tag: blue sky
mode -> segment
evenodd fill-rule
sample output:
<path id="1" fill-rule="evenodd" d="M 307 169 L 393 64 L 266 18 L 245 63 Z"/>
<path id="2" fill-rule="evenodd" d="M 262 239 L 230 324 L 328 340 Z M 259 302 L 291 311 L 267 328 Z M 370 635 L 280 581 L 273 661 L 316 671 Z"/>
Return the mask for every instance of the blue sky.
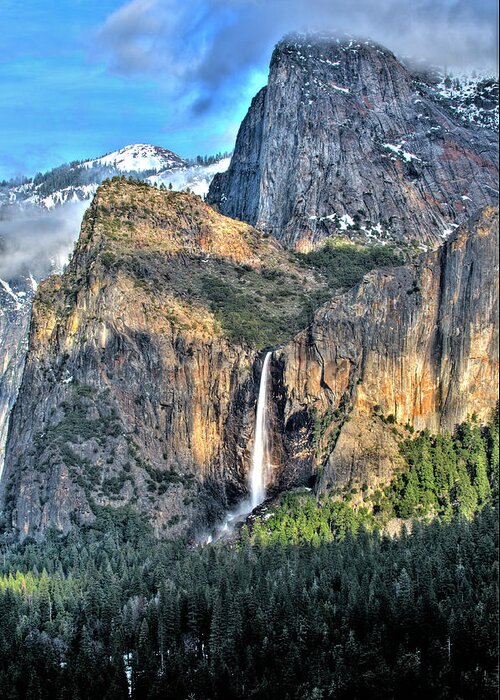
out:
<path id="1" fill-rule="evenodd" d="M 270 53 L 275 42 L 287 31 L 312 27 L 357 33 L 382 41 L 392 49 L 463 68 L 466 64 L 494 70 L 496 59 L 496 2 L 492 0 L 357 0 L 103 0 L 96 2 L 89 0 L 0 0 L 0 87 L 2 98 L 0 114 L 0 179 L 44 170 L 66 161 L 96 156 L 135 142 L 159 144 L 186 156 L 231 149 L 241 120 L 254 93 L 265 84 Z"/>
<path id="2" fill-rule="evenodd" d="M 97 34 L 107 18 L 124 3 L 108 0 L 97 2 L 54 0 L 14 2 L 10 0 L 0 0 L 2 35 L 0 41 L 0 84 L 2 107 L 0 111 L 0 179 L 47 169 L 65 161 L 97 156 L 135 142 L 154 143 L 188 156 L 232 148 L 237 126 L 247 108 L 252 95 L 266 80 L 266 72 L 252 75 L 240 92 L 241 101 L 230 113 L 205 119 L 204 115 L 194 116 L 178 94 L 178 89 L 163 84 L 163 70 L 154 68 L 139 75 L 110 69 Z"/>

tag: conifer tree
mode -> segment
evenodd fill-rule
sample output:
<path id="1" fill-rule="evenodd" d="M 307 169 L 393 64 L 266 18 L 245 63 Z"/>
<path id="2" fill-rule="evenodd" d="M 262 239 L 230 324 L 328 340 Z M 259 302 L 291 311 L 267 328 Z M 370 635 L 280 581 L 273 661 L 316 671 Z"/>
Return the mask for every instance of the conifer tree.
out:
<path id="1" fill-rule="evenodd" d="M 414 516 L 418 505 L 420 501 L 420 493 L 418 476 L 416 470 L 410 468 L 410 470 L 406 477 L 406 481 L 399 507 L 399 513 L 401 518 L 410 518 Z"/>
<path id="2" fill-rule="evenodd" d="M 466 518 L 471 519 L 476 511 L 478 504 L 478 498 L 477 493 L 472 484 L 467 470 L 465 461 L 460 457 L 457 462 L 457 470 L 458 474 L 454 492 L 455 492 L 455 503 L 459 512 L 464 514 Z"/>

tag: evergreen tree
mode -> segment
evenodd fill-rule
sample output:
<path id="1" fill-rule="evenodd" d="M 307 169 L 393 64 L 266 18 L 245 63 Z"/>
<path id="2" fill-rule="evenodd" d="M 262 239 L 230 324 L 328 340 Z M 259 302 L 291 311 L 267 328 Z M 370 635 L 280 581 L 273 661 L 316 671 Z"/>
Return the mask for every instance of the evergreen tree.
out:
<path id="1" fill-rule="evenodd" d="M 406 519 L 413 517 L 416 513 L 417 507 L 420 501 L 420 496 L 419 479 L 416 470 L 410 469 L 406 477 L 402 495 L 399 506 L 399 516 Z"/>
<path id="2" fill-rule="evenodd" d="M 467 470 L 465 461 L 460 457 L 457 463 L 457 470 L 458 474 L 455 489 L 455 505 L 460 513 L 463 513 L 468 519 L 472 518 L 478 507 L 478 498 L 477 493 L 472 484 Z"/>

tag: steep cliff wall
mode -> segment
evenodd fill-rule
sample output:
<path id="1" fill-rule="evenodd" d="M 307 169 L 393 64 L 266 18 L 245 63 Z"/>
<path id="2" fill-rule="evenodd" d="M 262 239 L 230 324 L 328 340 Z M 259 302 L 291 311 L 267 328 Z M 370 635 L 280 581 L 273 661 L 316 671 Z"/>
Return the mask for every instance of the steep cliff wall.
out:
<path id="1" fill-rule="evenodd" d="M 102 185 L 85 217 L 78 246 L 65 274 L 51 277 L 40 285 L 34 306 L 28 356 L 22 385 L 12 418 L 2 489 L 6 515 L 23 535 L 39 535 L 49 526 L 66 532 L 73 522 L 90 522 L 99 505 L 132 505 L 151 517 L 159 534 L 181 533 L 222 513 L 244 490 L 252 438 L 255 397 L 254 366 L 257 354 L 247 338 L 265 342 L 269 334 L 284 332 L 280 323 L 300 317 L 304 295 L 318 287 L 312 272 L 302 271 L 300 290 L 294 294 L 298 278 L 291 257 L 271 238 L 262 236 L 247 225 L 221 217 L 194 195 L 168 192 L 119 179 Z M 275 276 L 286 294 L 265 299 L 276 288 Z M 258 312 L 266 316 L 256 328 L 253 323 Z M 217 312 L 220 304 L 226 309 L 223 320 Z"/>
<path id="2" fill-rule="evenodd" d="M 369 273 L 359 285 L 347 293 L 336 297 L 318 311 L 312 325 L 274 353 L 273 364 L 276 433 L 275 462 L 280 465 L 276 478 L 285 485 L 299 476 L 303 481 L 320 472 L 322 484 L 387 478 L 398 464 L 395 427 L 409 424 L 416 430 L 453 430 L 454 426 L 474 413 L 481 419 L 488 419 L 497 399 L 498 377 L 498 210 L 490 207 L 438 250 L 422 255 L 415 265 Z"/>
<path id="3" fill-rule="evenodd" d="M 432 85 L 408 72 L 388 50 L 368 42 L 341 42 L 325 39 L 301 37 L 282 41 L 275 50 L 271 61 L 268 86 L 256 96 L 241 126 L 229 170 L 214 177 L 207 199 L 224 213 L 268 231 L 289 246 L 304 249 L 335 232 L 434 244 L 453 226 L 463 222 L 480 207 L 496 202 L 498 146 L 496 133 L 471 123 L 467 126 Z"/>
<path id="4" fill-rule="evenodd" d="M 17 277 L 8 281 L 0 280 L 0 479 L 3 471 L 5 448 L 10 412 L 15 402 L 21 382 L 27 348 L 27 341 L 32 299 L 34 294 L 33 285 L 30 278 Z"/>

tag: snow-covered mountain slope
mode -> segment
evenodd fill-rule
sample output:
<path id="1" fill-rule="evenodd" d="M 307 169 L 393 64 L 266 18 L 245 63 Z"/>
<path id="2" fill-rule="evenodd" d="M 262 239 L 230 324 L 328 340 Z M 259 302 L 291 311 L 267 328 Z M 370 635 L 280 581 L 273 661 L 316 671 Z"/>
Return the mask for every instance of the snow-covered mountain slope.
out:
<path id="1" fill-rule="evenodd" d="M 135 172 L 142 173 L 146 171 L 154 171 L 158 172 L 180 168 L 187 167 L 187 162 L 175 153 L 165 148 L 148 144 L 133 144 L 98 158 L 85 161 L 76 167 L 90 169 L 95 168 L 108 167 L 112 168 L 121 173 Z"/>
<path id="2" fill-rule="evenodd" d="M 215 173 L 224 171 L 229 166 L 229 159 L 225 158 L 208 166 L 200 164 L 194 165 L 168 149 L 150 144 L 133 144 L 98 158 L 61 165 L 43 174 L 39 174 L 21 184 L 7 183 L 0 185 L 0 204 L 30 204 L 52 209 L 70 202 L 89 201 L 103 180 L 118 175 L 131 176 L 135 178 L 147 180 L 154 184 L 169 186 L 181 190 L 189 189 L 202 196 L 206 194 L 209 184 Z"/>
<path id="3" fill-rule="evenodd" d="M 134 144 L 97 158 L 63 164 L 45 173 L 40 173 L 20 185 L 0 187 L 0 203 L 36 204 L 49 209 L 70 202 L 90 200 L 101 182 L 107 178 L 117 175 L 126 175 L 141 178 L 145 178 L 153 174 L 166 173 L 188 167 L 189 163 L 168 149 L 148 144 Z"/>
<path id="4" fill-rule="evenodd" d="M 195 165 L 169 172 L 165 171 L 147 178 L 151 183 L 160 186 L 163 184 L 168 187 L 172 184 L 172 189 L 179 191 L 185 191 L 189 190 L 201 197 L 205 197 L 208 192 L 210 183 L 216 173 L 221 173 L 226 171 L 229 166 L 230 158 L 226 157 L 210 165 L 205 166 L 201 165 Z"/>
<path id="5" fill-rule="evenodd" d="M 493 77 L 487 77 L 474 74 L 457 76 L 445 75 L 440 76 L 440 80 L 435 87 L 435 98 L 446 104 L 454 113 L 458 117 L 466 123 L 493 129 L 498 129 L 499 123 L 499 107 L 498 100 L 499 96 L 498 79 Z"/>

